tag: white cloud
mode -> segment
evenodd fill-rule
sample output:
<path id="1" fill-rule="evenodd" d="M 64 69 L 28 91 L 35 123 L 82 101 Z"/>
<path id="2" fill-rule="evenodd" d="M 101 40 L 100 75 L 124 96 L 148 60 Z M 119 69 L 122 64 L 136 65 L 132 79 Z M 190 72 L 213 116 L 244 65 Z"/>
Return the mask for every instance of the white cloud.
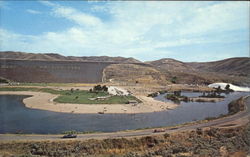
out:
<path id="1" fill-rule="evenodd" d="M 62 6 L 58 4 L 47 1 L 40 1 L 40 3 L 50 7 L 52 7 L 52 15 L 54 15 L 58 17 L 67 18 L 65 19 L 71 20 L 80 25 L 94 26 L 101 25 L 102 23 L 100 19 L 96 17 L 83 12 L 81 12 L 71 7 L 68 7 Z"/>
<path id="2" fill-rule="evenodd" d="M 167 57 L 171 52 L 167 50 L 168 48 L 189 45 L 199 44 L 239 42 L 242 40 L 248 40 L 247 36 L 235 38 L 235 32 L 240 31 L 249 31 L 249 14 L 245 14 L 249 11 L 249 2 L 185 2 L 162 2 L 158 1 L 140 2 L 110 2 L 102 6 L 93 6 L 92 10 L 93 14 L 84 12 L 71 7 L 62 6 L 56 3 L 41 1 L 42 4 L 51 7 L 51 16 L 64 18 L 75 23 L 75 26 L 61 32 L 46 32 L 37 36 L 29 36 L 15 33 L 4 30 L 0 31 L 5 37 L 2 41 L 1 49 L 6 50 L 13 50 L 35 52 L 53 52 L 62 53 L 66 55 L 76 55 L 80 56 L 89 55 L 104 55 L 117 56 L 136 57 L 140 59 L 150 60 L 160 57 Z M 109 15 L 111 20 L 106 20 L 101 18 L 94 14 L 96 12 L 104 12 Z M 16 43 L 14 47 L 12 43 Z"/>
<path id="3" fill-rule="evenodd" d="M 194 15 L 188 23 L 187 21 L 186 29 L 181 30 L 181 33 L 185 34 L 200 33 L 206 33 L 209 31 L 219 32 L 220 31 L 225 31 L 241 29 L 249 29 L 249 3 L 247 2 L 226 2 L 217 4 L 213 5 L 210 5 L 206 7 L 198 8 L 194 10 Z"/>
<path id="4" fill-rule="evenodd" d="M 30 9 L 25 10 L 29 13 L 34 14 L 41 14 L 41 12 L 36 10 Z"/>
<path id="5" fill-rule="evenodd" d="M 82 12 L 80 12 L 72 8 L 68 7 L 64 7 L 60 6 L 61 7 L 56 7 L 53 9 L 53 13 L 57 16 L 59 17 L 63 17 L 73 21 L 80 25 L 84 25 L 95 26 L 101 25 L 102 23 L 100 19 L 94 16 L 92 16 Z"/>
<path id="6" fill-rule="evenodd" d="M 56 4 L 49 1 L 39 0 L 40 3 L 47 6 L 53 7 L 58 6 Z"/>
<path id="7" fill-rule="evenodd" d="M 91 10 L 93 12 L 108 12 L 109 11 L 107 7 L 106 6 L 102 6 L 96 5 L 92 7 Z"/>

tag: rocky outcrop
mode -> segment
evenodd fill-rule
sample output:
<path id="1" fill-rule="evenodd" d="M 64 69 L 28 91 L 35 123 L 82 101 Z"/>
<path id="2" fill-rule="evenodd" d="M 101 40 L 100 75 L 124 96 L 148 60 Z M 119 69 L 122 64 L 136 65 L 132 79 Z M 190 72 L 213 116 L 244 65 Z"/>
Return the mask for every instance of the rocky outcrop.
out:
<path id="1" fill-rule="evenodd" d="M 242 111 L 246 108 L 244 100 L 244 97 L 239 98 L 238 100 L 232 101 L 232 102 L 228 104 L 228 110 L 229 114 L 233 114 L 238 112 L 241 111 Z"/>

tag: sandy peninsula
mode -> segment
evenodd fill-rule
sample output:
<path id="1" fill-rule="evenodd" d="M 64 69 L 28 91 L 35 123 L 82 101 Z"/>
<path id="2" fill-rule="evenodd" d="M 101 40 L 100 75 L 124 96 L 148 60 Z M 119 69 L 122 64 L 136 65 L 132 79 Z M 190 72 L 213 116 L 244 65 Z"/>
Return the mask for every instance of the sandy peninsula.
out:
<path id="1" fill-rule="evenodd" d="M 26 107 L 36 109 L 52 111 L 56 112 L 71 113 L 86 113 L 86 114 L 102 112 L 107 113 L 125 113 L 129 114 L 138 113 L 143 113 L 156 112 L 163 111 L 176 108 L 178 105 L 173 103 L 163 102 L 155 100 L 153 98 L 140 95 L 135 96 L 143 102 L 135 105 L 131 104 L 77 104 L 61 103 L 57 103 L 53 101 L 55 98 L 59 96 L 60 95 L 56 95 L 48 93 L 39 92 L 21 91 L 2 91 L 1 90 L 0 95 L 28 95 L 32 96 L 24 99 L 23 98 L 23 103 L 24 103 Z"/>

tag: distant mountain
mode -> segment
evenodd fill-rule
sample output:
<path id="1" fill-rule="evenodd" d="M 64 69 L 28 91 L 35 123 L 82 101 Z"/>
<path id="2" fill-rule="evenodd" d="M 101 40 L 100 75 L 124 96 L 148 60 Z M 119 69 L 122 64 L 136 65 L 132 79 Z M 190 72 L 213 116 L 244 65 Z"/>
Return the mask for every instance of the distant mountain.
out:
<path id="1" fill-rule="evenodd" d="M 43 53 L 45 54 L 37 53 L 29 53 L 21 52 L 5 51 L 1 51 L 0 54 L 0 58 L 3 59 L 9 59 L 28 60 L 37 60 L 56 61 L 95 61 L 106 62 L 110 62 L 129 63 L 141 63 L 140 61 L 133 58 L 117 57 L 99 56 L 82 57 L 68 56 L 63 56 L 58 54 L 52 53 Z"/>
<path id="2" fill-rule="evenodd" d="M 248 57 L 240 57 L 236 58 L 231 58 L 218 61 L 210 62 L 198 62 L 188 63 L 188 65 L 189 65 L 195 69 L 200 71 L 217 72 L 229 74 L 235 74 L 245 76 L 249 75 L 250 77 L 250 58 Z"/>
<path id="3" fill-rule="evenodd" d="M 147 62 L 147 63 L 152 65 L 156 68 L 160 70 L 172 72 L 186 72 L 190 71 L 192 72 L 196 70 L 191 66 L 188 64 L 184 62 L 179 61 L 174 59 L 166 58 L 164 58 L 159 60 L 153 61 Z"/>
<path id="4" fill-rule="evenodd" d="M 238 58 L 231 58 L 218 61 L 210 62 L 182 62 L 177 60 L 166 58 L 154 61 L 148 62 L 146 63 L 150 64 L 160 71 L 165 74 L 167 78 L 171 80 L 175 77 L 177 78 L 177 83 L 204 83 L 206 84 L 219 81 L 224 82 L 229 82 L 237 84 L 250 84 L 250 58 L 246 57 L 240 57 Z"/>
<path id="5" fill-rule="evenodd" d="M 183 62 L 176 60 L 167 58 L 149 62 L 146 63 L 148 63 L 159 69 L 164 71 L 175 72 L 217 72 L 229 74 L 244 75 L 242 76 L 250 74 L 250 58 L 248 57 L 239 57 L 237 58 L 231 58 L 217 61 L 209 62 Z"/>

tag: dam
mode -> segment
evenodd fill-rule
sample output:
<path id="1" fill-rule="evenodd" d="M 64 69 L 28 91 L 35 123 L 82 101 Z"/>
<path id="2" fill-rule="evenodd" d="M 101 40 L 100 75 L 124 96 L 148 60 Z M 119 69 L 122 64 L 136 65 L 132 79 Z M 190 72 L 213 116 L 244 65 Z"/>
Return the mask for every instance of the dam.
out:
<path id="1" fill-rule="evenodd" d="M 122 62 L 108 62 L 86 61 L 57 61 L 35 60 L 26 60 L 4 59 L 0 59 L 0 77 L 8 79 L 12 81 L 30 83 L 97 83 L 102 82 L 103 72 L 106 67 L 112 64 L 119 64 Z M 121 63 L 124 64 L 135 64 L 145 66 L 151 66 L 144 63 Z"/>
<path id="2" fill-rule="evenodd" d="M 0 77 L 8 79 L 12 81 L 20 82 L 35 83 L 91 83 L 95 83 L 102 82 L 102 77 L 104 68 L 111 64 L 118 64 L 114 62 L 91 62 L 69 61 L 55 61 L 33 60 L 16 60 L 0 59 Z"/>

